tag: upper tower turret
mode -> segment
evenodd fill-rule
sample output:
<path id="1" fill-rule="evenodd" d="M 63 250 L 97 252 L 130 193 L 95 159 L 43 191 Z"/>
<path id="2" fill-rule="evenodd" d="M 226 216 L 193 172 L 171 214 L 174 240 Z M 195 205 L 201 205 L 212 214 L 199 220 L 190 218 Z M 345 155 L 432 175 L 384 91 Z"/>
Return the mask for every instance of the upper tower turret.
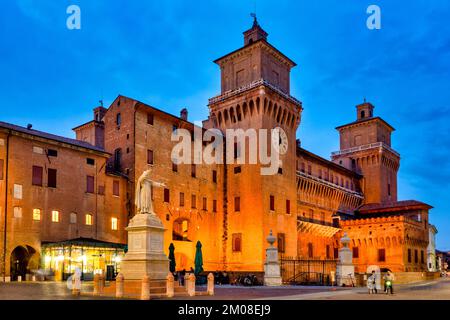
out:
<path id="1" fill-rule="evenodd" d="M 267 34 L 259 24 L 255 16 L 252 28 L 244 32 L 244 46 L 214 61 L 221 69 L 221 90 L 222 94 L 226 92 L 250 85 L 259 80 L 263 80 L 285 93 L 290 94 L 290 71 L 296 64 L 273 46 L 267 42 Z"/>
<path id="2" fill-rule="evenodd" d="M 267 39 L 268 33 L 264 31 L 261 27 L 258 22 L 255 14 L 251 14 L 254 19 L 254 20 L 252 28 L 244 32 L 244 46 L 251 44 L 261 39 L 267 41 Z"/>

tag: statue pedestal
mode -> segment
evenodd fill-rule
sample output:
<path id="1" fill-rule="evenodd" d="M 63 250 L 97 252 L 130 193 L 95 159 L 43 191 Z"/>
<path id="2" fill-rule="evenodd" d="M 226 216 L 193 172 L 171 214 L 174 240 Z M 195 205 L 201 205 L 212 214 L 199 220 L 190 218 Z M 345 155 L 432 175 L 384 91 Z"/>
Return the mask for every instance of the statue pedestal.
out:
<path id="1" fill-rule="evenodd" d="M 266 261 L 264 267 L 264 286 L 282 286 L 282 280 L 278 258 L 278 252 L 277 248 L 273 246 L 274 241 L 275 243 L 276 238 L 272 234 L 272 230 L 267 239 L 270 245 L 266 250 Z"/>
<path id="2" fill-rule="evenodd" d="M 165 280 L 169 271 L 169 261 L 167 257 L 164 253 L 164 227 L 159 217 L 154 214 L 137 214 L 132 219 L 126 229 L 128 232 L 128 250 L 121 264 L 121 272 L 126 280 L 142 280 L 146 274 L 151 280 Z"/>

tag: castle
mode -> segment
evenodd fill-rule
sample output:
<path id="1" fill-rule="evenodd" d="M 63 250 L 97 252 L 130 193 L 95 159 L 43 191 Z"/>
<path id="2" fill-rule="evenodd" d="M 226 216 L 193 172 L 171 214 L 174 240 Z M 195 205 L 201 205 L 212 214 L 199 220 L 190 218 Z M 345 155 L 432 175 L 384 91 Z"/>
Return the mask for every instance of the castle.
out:
<path id="1" fill-rule="evenodd" d="M 144 170 L 151 169 L 154 181 L 164 182 L 165 187 L 153 190 L 154 206 L 166 229 L 165 244 L 174 243 L 177 269 L 188 269 L 193 265 L 196 241 L 203 244 L 204 269 L 209 271 L 220 270 L 243 272 L 262 272 L 269 231 L 273 232 L 280 255 L 308 260 L 336 260 L 340 244 L 339 240 L 345 231 L 352 240 L 350 246 L 356 271 L 363 272 L 371 265 L 389 268 L 395 272 L 427 271 L 427 247 L 429 240 L 428 212 L 432 207 L 418 201 L 397 201 L 397 175 L 401 157 L 391 146 L 391 134 L 395 129 L 381 118 L 374 115 L 374 106 L 366 101 L 356 107 L 356 121 L 337 127 L 340 135 L 340 150 L 332 153 L 330 161 L 302 148 L 295 135 L 300 125 L 303 106 L 299 100 L 290 95 L 290 70 L 297 64 L 268 42 L 268 35 L 255 19 L 253 26 L 244 33 L 244 46 L 214 61 L 221 69 L 221 93 L 209 100 L 209 118 L 203 122 L 203 129 L 267 129 L 282 128 L 285 134 L 280 141 L 282 164 L 275 175 L 261 175 L 261 163 L 178 164 L 171 161 L 171 153 L 175 143 L 169 138 L 176 129 L 186 129 L 193 132 L 196 125 L 188 121 L 188 111 L 184 108 L 178 117 L 134 99 L 119 95 L 107 109 L 101 106 L 94 109 L 94 119 L 75 128 L 76 140 L 10 124 L 0 122 L 0 242 L 1 254 L 0 271 L 3 276 L 15 279 L 41 268 L 53 270 L 56 279 L 65 279 L 79 266 L 87 279 L 100 270 L 112 274 L 120 269 L 120 262 L 126 247 L 126 227 L 130 218 L 135 214 L 134 197 L 135 183 Z"/>

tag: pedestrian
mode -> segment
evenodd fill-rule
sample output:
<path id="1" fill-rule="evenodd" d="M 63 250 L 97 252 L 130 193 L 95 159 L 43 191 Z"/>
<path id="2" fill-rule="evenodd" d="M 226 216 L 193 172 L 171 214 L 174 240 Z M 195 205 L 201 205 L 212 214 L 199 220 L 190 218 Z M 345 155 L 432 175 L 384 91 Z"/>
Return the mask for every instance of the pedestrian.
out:
<path id="1" fill-rule="evenodd" d="M 184 268 L 179 274 L 179 284 L 180 286 L 184 286 L 185 282 L 185 277 L 186 271 Z"/>
<path id="2" fill-rule="evenodd" d="M 392 273 L 389 269 L 384 277 L 384 292 L 394 294 L 393 286 L 393 282 L 395 279 L 395 277 L 393 273 Z"/>
<path id="3" fill-rule="evenodd" d="M 376 282 L 376 275 L 375 270 L 373 270 L 371 275 L 368 277 L 367 281 L 367 285 L 369 293 L 370 294 L 377 293 Z"/>

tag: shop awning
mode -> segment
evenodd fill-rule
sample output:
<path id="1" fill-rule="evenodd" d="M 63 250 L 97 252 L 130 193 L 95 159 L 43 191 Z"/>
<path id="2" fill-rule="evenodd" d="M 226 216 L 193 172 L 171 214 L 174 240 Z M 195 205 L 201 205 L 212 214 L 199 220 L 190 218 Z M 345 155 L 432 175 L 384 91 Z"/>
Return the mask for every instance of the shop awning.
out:
<path id="1" fill-rule="evenodd" d="M 125 244 L 115 243 L 103 241 L 87 238 L 75 238 L 77 239 L 68 240 L 57 242 L 42 242 L 41 246 L 44 248 L 63 247 L 74 246 L 87 247 L 102 248 L 121 249 L 125 250 L 128 246 Z"/>

